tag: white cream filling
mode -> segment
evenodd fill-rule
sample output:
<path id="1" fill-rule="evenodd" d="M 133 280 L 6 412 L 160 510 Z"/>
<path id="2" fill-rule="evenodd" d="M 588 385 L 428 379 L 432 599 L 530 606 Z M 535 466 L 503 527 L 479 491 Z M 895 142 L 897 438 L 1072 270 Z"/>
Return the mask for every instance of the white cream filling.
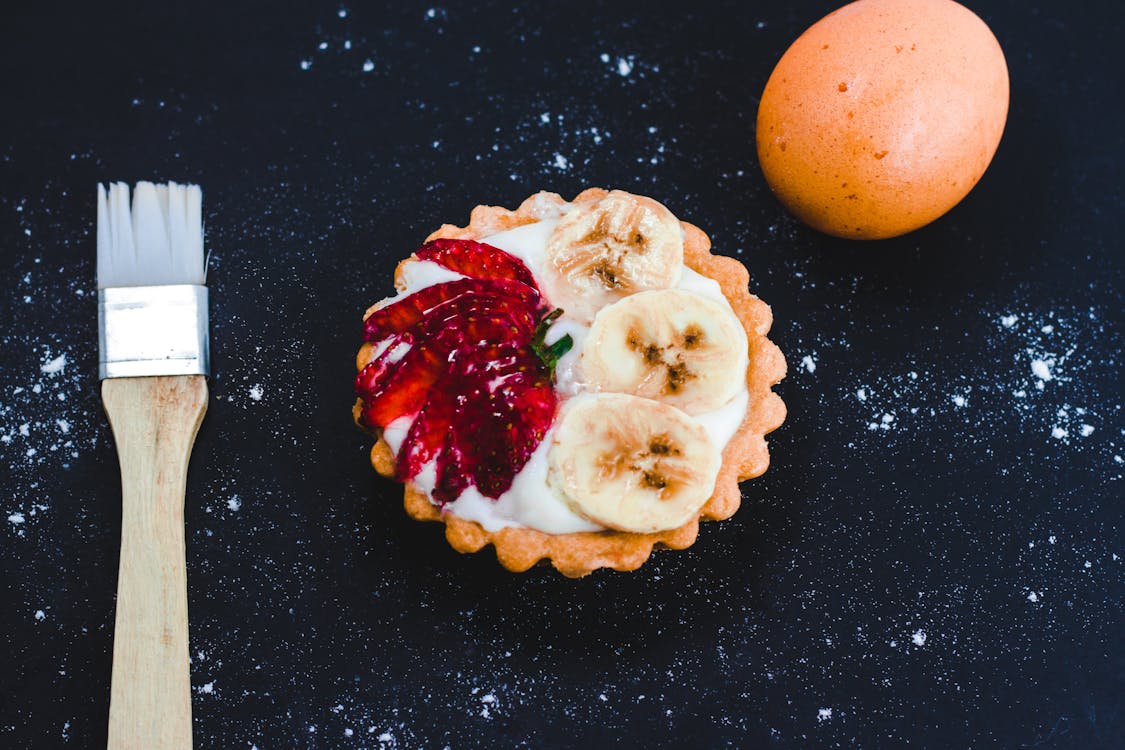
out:
<path id="1" fill-rule="evenodd" d="M 600 530 L 604 528 L 577 515 L 547 485 L 547 453 L 554 430 L 552 426 L 525 465 L 515 476 L 511 488 L 495 500 L 485 497 L 473 486 L 468 487 L 457 499 L 444 507 L 444 511 L 478 523 L 488 532 L 507 527 L 528 527 L 553 534 Z M 536 278 L 542 278 L 547 239 L 558 222 L 558 211 L 540 221 L 487 237 L 480 240 L 506 251 L 522 260 Z M 569 333 L 574 341 L 572 349 L 560 359 L 556 369 L 556 389 L 563 400 L 586 389 L 578 364 L 589 326 L 564 315 L 553 324 L 547 338 L 548 344 Z M 691 417 L 702 425 L 720 452 L 739 429 L 747 409 L 748 393 L 744 385 L 736 397 L 719 409 Z M 426 260 L 404 263 L 398 288 L 400 293 L 388 303 L 432 285 L 460 278 L 458 274 Z M 686 267 L 676 288 L 706 296 L 730 307 L 717 282 Z M 383 435 L 393 453 L 397 455 L 411 423 L 410 418 L 402 418 L 385 427 Z M 411 482 L 421 491 L 431 495 L 436 483 L 436 462 L 431 461 Z"/>

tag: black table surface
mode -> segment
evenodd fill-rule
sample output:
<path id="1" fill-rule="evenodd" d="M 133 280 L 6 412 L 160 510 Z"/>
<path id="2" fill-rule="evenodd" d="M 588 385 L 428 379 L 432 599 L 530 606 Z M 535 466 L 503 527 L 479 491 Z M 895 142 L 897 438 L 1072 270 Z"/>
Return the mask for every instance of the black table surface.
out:
<path id="1" fill-rule="evenodd" d="M 1011 70 L 1011 111 L 992 167 L 968 198 L 936 224 L 897 240 L 855 244 L 818 235 L 786 214 L 763 182 L 753 145 L 757 98 L 780 53 L 833 2 L 545 3 L 538 6 L 279 3 L 22 4 L 5 10 L 0 37 L 0 234 L 4 269 L 0 311 L 0 747 L 104 747 L 120 522 L 117 459 L 96 383 L 94 187 L 97 180 L 184 179 L 203 184 L 214 356 L 211 405 L 193 454 L 186 510 L 194 728 L 199 748 L 800 747 L 1124 748 L 1122 313 L 1123 240 L 1122 16 L 1117 3 L 972 1 L 998 37 Z M 771 470 L 743 486 L 743 507 L 730 521 L 706 525 L 690 550 L 659 553 L 639 571 L 567 580 L 546 567 L 517 575 L 501 570 L 490 550 L 463 557 L 446 546 L 440 526 L 408 520 L 397 487 L 368 466 L 369 439 L 351 424 L 352 378 L 362 310 L 390 291 L 393 266 L 441 222 L 464 223 L 476 203 L 513 206 L 540 188 L 571 196 L 586 186 L 618 187 L 656 197 L 750 267 L 752 290 L 774 306 L 773 335 L 791 366 L 779 388 L 790 417 L 770 438 Z"/>

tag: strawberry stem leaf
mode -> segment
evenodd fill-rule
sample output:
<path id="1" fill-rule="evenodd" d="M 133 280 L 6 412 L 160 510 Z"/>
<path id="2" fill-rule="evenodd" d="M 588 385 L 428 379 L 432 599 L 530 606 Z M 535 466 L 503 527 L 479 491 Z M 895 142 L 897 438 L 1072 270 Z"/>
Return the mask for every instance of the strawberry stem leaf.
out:
<path id="1" fill-rule="evenodd" d="M 564 311 L 560 308 L 556 308 L 541 319 L 537 325 L 531 341 L 531 349 L 539 358 L 551 374 L 552 382 L 554 378 L 554 371 L 558 362 L 573 346 L 573 338 L 567 333 L 549 346 L 545 342 L 545 338 L 552 324 Z"/>

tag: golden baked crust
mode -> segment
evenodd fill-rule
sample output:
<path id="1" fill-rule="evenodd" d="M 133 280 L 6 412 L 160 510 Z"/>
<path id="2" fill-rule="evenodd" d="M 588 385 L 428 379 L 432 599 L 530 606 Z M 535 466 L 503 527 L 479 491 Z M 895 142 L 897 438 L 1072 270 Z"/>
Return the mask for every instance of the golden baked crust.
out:
<path id="1" fill-rule="evenodd" d="M 676 529 L 644 534 L 615 531 L 581 532 L 554 535 L 527 528 L 507 528 L 491 532 L 476 523 L 440 511 L 423 493 L 407 483 L 403 505 L 410 516 L 418 520 L 445 522 L 447 542 L 460 553 L 475 552 L 491 543 L 501 564 L 510 571 L 522 573 L 543 559 L 567 577 L 581 577 L 603 566 L 623 571 L 636 569 L 646 561 L 654 548 L 684 549 L 695 543 L 700 520 L 723 520 L 736 513 L 741 503 L 738 482 L 761 475 L 768 468 L 769 454 L 764 436 L 781 425 L 787 412 L 782 399 L 770 389 L 786 375 L 786 362 L 780 350 L 766 338 L 773 318 L 769 306 L 748 291 L 749 273 L 738 260 L 711 254 L 708 235 L 690 223 L 681 222 L 686 233 L 684 255 L 686 266 L 717 281 L 748 335 L 750 365 L 747 372 L 749 399 L 747 413 L 739 429 L 724 449 L 723 460 L 713 495 L 702 508 L 698 518 Z M 539 220 L 553 208 L 566 203 L 558 194 L 542 192 L 527 199 L 514 211 L 500 207 L 476 206 L 466 227 L 445 224 L 425 240 L 441 238 L 478 239 Z M 375 469 L 384 476 L 394 477 L 396 460 L 387 444 L 380 435 L 369 456 Z M 580 193 L 571 203 L 596 202 L 608 191 L 591 188 Z M 361 369 L 371 360 L 374 346 L 366 343 L 357 354 L 357 367 Z M 361 402 L 357 401 L 353 414 L 358 419 Z"/>

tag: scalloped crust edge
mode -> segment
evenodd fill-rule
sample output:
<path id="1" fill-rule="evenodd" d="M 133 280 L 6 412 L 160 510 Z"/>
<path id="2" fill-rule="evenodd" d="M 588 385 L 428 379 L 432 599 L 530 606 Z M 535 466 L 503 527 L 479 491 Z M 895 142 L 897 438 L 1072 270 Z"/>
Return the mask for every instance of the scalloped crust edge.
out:
<path id="1" fill-rule="evenodd" d="M 762 475 L 770 463 L 765 435 L 779 427 L 787 416 L 784 402 L 772 389 L 786 375 L 786 362 L 781 350 L 766 337 L 772 322 L 771 307 L 748 291 L 749 273 L 736 259 L 711 254 L 709 237 L 695 225 L 681 221 L 685 234 L 685 265 L 717 281 L 747 333 L 750 363 L 747 373 L 749 400 L 747 413 L 738 431 L 726 446 L 714 493 L 695 519 L 675 529 L 643 534 L 613 531 L 567 533 L 555 535 L 528 528 L 505 528 L 491 532 L 476 523 L 440 511 L 425 494 L 410 484 L 405 486 L 404 508 L 415 520 L 444 522 L 447 542 L 460 553 L 476 552 L 491 544 L 501 565 L 513 572 L 522 572 L 545 560 L 566 577 L 582 577 L 603 566 L 620 571 L 636 570 L 649 558 L 654 548 L 685 549 L 696 541 L 700 520 L 723 520 L 734 514 L 742 504 L 738 482 Z M 481 205 L 473 209 L 467 227 L 445 224 L 426 238 L 426 242 L 439 238 L 478 239 L 543 219 L 566 203 L 557 193 L 540 192 L 528 198 L 516 210 Z M 370 452 L 371 463 L 380 475 L 394 477 L 395 458 L 381 434 Z M 589 187 L 570 203 L 594 202 L 601 199 L 608 191 Z M 370 361 L 373 345 L 365 344 L 356 356 L 359 370 Z M 357 400 L 353 413 L 357 420 L 361 403 Z"/>

